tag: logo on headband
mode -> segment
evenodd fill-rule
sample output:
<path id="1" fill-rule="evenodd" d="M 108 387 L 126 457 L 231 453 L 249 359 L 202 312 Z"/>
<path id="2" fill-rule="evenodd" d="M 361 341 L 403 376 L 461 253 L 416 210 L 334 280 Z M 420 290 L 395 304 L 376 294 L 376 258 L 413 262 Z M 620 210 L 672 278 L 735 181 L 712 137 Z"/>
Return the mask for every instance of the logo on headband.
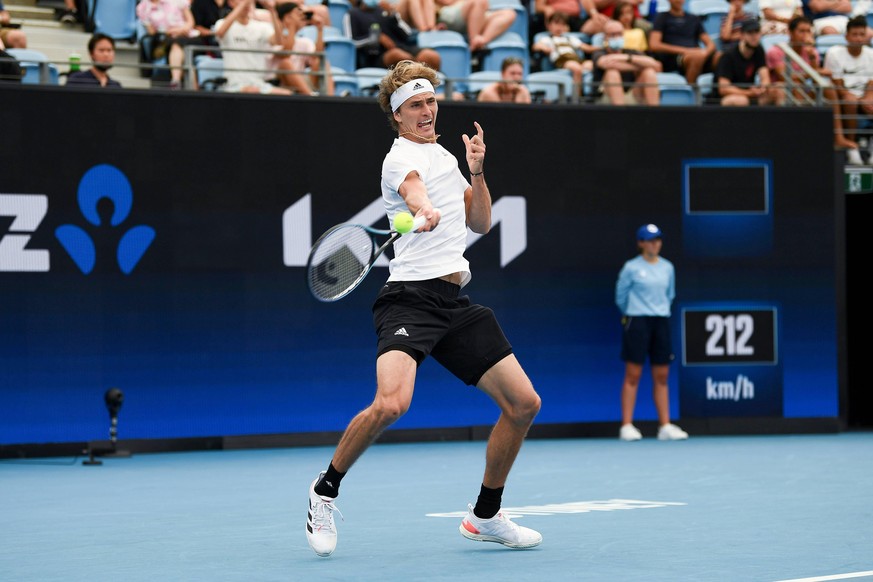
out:
<path id="1" fill-rule="evenodd" d="M 413 87 L 413 91 L 421 89 L 424 89 L 424 86 L 417 82 L 416 82 L 414 86 Z"/>

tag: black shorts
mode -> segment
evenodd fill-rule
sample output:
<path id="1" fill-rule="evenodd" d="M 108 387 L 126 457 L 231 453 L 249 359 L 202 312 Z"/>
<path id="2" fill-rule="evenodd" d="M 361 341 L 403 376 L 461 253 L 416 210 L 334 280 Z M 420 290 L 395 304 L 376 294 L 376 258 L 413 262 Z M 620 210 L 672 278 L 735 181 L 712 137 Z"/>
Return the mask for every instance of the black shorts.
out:
<path id="1" fill-rule="evenodd" d="M 421 281 L 391 282 L 383 286 L 373 306 L 374 324 L 378 338 L 377 357 L 388 351 L 401 350 L 414 358 L 419 365 L 430 355 L 465 384 L 476 385 L 484 374 L 499 361 L 512 353 L 512 347 L 505 336 L 491 309 L 471 302 L 468 296 L 459 297 L 460 286 L 438 279 Z"/>
<path id="2" fill-rule="evenodd" d="M 677 72 L 685 74 L 685 66 L 682 55 L 667 53 L 660 53 L 653 56 L 662 64 L 663 72 Z M 714 54 L 710 54 L 704 64 L 701 73 L 705 73 L 714 72 Z"/>
<path id="3" fill-rule="evenodd" d="M 672 350 L 669 318 L 654 316 L 623 316 L 622 321 L 623 334 L 622 339 L 621 360 L 643 365 L 648 357 L 651 365 L 668 365 L 675 359 Z"/>

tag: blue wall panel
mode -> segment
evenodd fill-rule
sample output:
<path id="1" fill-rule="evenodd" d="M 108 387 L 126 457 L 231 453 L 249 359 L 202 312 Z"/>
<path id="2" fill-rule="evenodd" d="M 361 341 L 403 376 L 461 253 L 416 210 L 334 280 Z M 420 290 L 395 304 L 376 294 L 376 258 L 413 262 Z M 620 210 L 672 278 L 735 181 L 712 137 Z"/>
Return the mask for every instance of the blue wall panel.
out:
<path id="1" fill-rule="evenodd" d="M 0 149 L 0 246 L 28 240 L 0 261 L 0 444 L 66 442 L 106 438 L 107 420 L 102 395 L 112 385 L 125 391 L 118 438 L 173 438 L 340 430 L 373 396 L 375 340 L 369 306 L 387 271 L 380 266 L 353 295 L 335 304 L 320 304 L 309 297 L 299 256 L 324 229 L 361 213 L 379 197 L 378 167 L 394 136 L 373 102 L 271 99 L 258 96 L 114 94 L 5 89 L 0 117 L 5 136 Z M 707 108 L 672 110 L 548 107 L 512 108 L 446 103 L 440 110 L 441 143 L 462 158 L 462 133 L 472 132 L 474 119 L 484 125 L 489 152 L 486 174 L 500 216 L 493 231 L 468 249 L 474 277 L 465 292 L 495 309 L 519 359 L 544 399 L 538 423 L 618 422 L 621 379 L 619 314 L 613 303 L 614 283 L 622 263 L 636 252 L 633 236 L 640 223 L 655 222 L 665 231 L 664 255 L 677 264 L 678 304 L 763 302 L 780 305 L 783 417 L 835 417 L 839 405 L 834 188 L 828 111 L 747 110 L 712 116 Z M 772 170 L 772 229 L 766 250 L 734 256 L 721 232 L 716 253 L 689 252 L 684 237 L 684 163 L 696 159 L 764 159 Z M 429 361 L 422 366 L 412 407 L 396 428 L 434 428 L 492 424 L 497 412 L 486 398 Z M 655 419 L 647 377 L 641 387 L 637 418 Z M 803 148 L 787 147 L 784 132 L 802 124 L 806 137 Z M 674 415 L 680 413 L 679 364 L 670 371 Z M 501 266 L 501 244 L 523 250 Z M 95 184 L 84 179 L 95 166 L 110 172 Z M 108 179 L 116 169 L 130 184 L 128 197 L 122 181 Z M 680 338 L 678 312 L 674 314 L 674 335 Z M 22 213 L 40 220 L 16 223 Z M 88 267 L 88 244 L 93 246 L 93 267 Z M 749 142 L 747 128 L 756 127 L 756 139 Z"/>

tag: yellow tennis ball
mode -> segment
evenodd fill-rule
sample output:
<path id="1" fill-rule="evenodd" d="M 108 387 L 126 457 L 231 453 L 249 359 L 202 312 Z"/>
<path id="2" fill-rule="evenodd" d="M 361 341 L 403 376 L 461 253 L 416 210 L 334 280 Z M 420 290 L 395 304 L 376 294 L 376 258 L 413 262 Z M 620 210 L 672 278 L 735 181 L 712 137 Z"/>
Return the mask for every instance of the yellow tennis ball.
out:
<path id="1" fill-rule="evenodd" d="M 412 229 L 413 223 L 413 216 L 408 212 L 403 211 L 397 213 L 394 218 L 394 230 L 401 234 L 406 234 Z"/>

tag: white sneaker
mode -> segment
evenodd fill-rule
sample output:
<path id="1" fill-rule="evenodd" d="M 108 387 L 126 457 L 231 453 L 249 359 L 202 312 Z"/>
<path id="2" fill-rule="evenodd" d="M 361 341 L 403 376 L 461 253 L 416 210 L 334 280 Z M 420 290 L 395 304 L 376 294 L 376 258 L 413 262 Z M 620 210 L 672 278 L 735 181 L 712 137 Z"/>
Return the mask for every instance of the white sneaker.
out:
<path id="1" fill-rule="evenodd" d="M 523 549 L 538 546 L 542 541 L 542 535 L 535 530 L 515 524 L 501 512 L 489 519 L 482 519 L 475 516 L 472 505 L 468 505 L 468 513 L 459 526 L 460 533 L 465 537 L 474 541 L 493 542 L 499 543 L 511 548 Z"/>
<path id="2" fill-rule="evenodd" d="M 847 149 L 846 152 L 846 159 L 848 165 L 865 165 L 858 149 Z"/>
<path id="3" fill-rule="evenodd" d="M 642 434 L 634 425 L 630 424 L 621 425 L 619 437 L 621 441 L 636 441 L 642 439 Z"/>
<path id="4" fill-rule="evenodd" d="M 321 496 L 315 493 L 314 487 L 325 470 L 312 483 L 309 490 L 309 507 L 306 528 L 307 539 L 310 546 L 318 556 L 325 557 L 329 556 L 334 552 L 337 542 L 337 532 L 332 512 L 337 511 L 342 518 L 342 514 L 334 504 L 332 498 Z"/>
<path id="5" fill-rule="evenodd" d="M 679 427 L 671 423 L 669 423 L 660 427 L 658 433 L 658 440 L 684 440 L 689 437 L 688 433 L 683 430 Z"/>

